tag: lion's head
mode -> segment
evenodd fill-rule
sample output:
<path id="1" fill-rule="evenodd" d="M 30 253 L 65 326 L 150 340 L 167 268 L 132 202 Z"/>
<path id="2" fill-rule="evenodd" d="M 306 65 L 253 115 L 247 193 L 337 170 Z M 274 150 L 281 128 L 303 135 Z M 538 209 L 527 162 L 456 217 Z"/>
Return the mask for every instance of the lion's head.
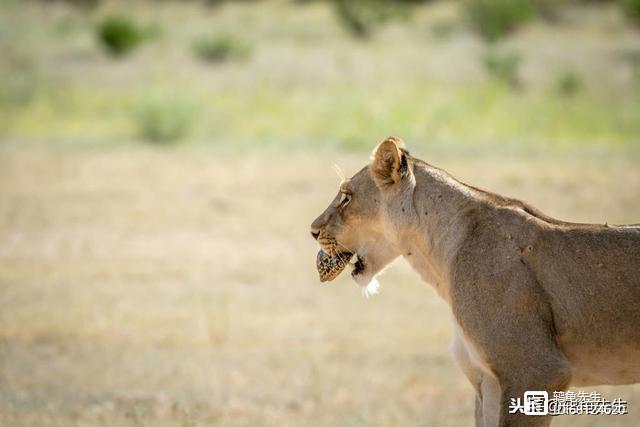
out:
<path id="1" fill-rule="evenodd" d="M 405 222 L 413 210 L 411 204 L 414 181 L 410 159 L 402 141 L 396 137 L 389 137 L 374 150 L 371 164 L 362 169 L 351 178 L 342 182 L 338 193 L 326 209 L 311 225 L 311 234 L 318 242 L 321 248 L 317 257 L 317 266 L 321 281 L 330 281 L 337 277 L 351 261 L 353 279 L 370 292 L 375 292 L 377 288 L 375 277 L 386 265 L 400 255 L 398 227 Z"/>

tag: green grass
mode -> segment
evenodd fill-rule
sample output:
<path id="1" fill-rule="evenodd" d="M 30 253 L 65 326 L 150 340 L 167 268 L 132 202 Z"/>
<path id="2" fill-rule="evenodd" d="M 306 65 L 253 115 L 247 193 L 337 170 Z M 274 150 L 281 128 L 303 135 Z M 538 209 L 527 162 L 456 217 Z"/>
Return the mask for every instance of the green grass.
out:
<path id="1" fill-rule="evenodd" d="M 1 5 L 0 28 L 13 35 L 0 64 L 0 137 L 5 140 L 118 144 L 141 140 L 198 142 L 220 146 L 245 147 L 280 146 L 314 150 L 329 146 L 369 151 L 373 142 L 393 133 L 422 144 L 505 144 L 531 146 L 568 145 L 637 145 L 640 132 L 640 99 L 636 95 L 640 81 L 625 81 L 630 65 L 621 55 L 614 56 L 627 33 L 601 30 L 597 21 L 576 29 L 576 36 L 558 36 L 556 24 L 539 28 L 537 38 L 511 39 L 508 49 L 518 52 L 523 83 L 521 91 L 508 90 L 516 71 L 500 62 L 491 75 L 487 75 L 483 54 L 485 47 L 464 30 L 464 9 L 450 2 L 412 6 L 412 19 L 378 27 L 379 36 L 361 44 L 342 31 L 331 4 L 310 2 L 295 6 L 265 1 L 208 8 L 195 3 L 154 3 L 155 23 L 164 37 L 122 61 L 106 61 L 95 41 L 89 18 L 101 23 L 104 13 L 118 15 L 118 9 L 97 10 L 93 16 L 73 8 L 49 21 L 47 5 L 37 4 L 25 9 L 13 3 Z M 194 42 L 201 34 L 211 34 L 212 25 L 216 35 L 207 38 L 205 58 L 232 57 L 240 39 L 255 47 L 253 54 L 241 61 L 230 61 L 223 67 L 208 66 L 193 54 Z M 561 74 L 569 68 L 558 54 L 553 61 L 539 55 L 541 45 L 557 53 L 567 49 L 593 72 L 581 76 L 578 91 L 575 79 Z M 148 10 L 143 5 L 130 10 L 132 22 L 149 22 Z M 433 28 L 443 21 L 457 29 L 444 37 L 433 34 Z M 589 48 L 598 36 L 597 52 L 609 52 L 615 60 L 605 62 Z M 533 64 L 544 64 L 533 80 L 524 71 Z M 187 99 L 189 106 L 172 105 L 172 98 Z M 161 104 L 152 94 L 168 94 Z M 222 34 L 234 34 L 233 41 L 216 36 Z M 61 33 L 60 25 L 73 29 Z M 277 20 L 264 18 L 277 15 Z"/>
<path id="2" fill-rule="evenodd" d="M 401 85 L 379 85 L 373 93 L 369 88 L 339 85 L 321 90 L 307 88 L 284 92 L 278 87 L 263 85 L 254 91 L 241 94 L 233 90 L 207 91 L 192 87 L 180 93 L 191 100 L 189 106 L 173 105 L 170 96 L 162 106 L 148 96 L 150 90 L 114 91 L 82 86 L 46 90 L 31 101 L 7 111 L 5 138 L 63 140 L 85 137 L 89 140 L 132 139 L 172 140 L 190 136 L 192 140 L 223 141 L 245 145 L 259 145 L 267 141 L 278 141 L 286 145 L 329 144 L 358 149 L 369 149 L 371 144 L 389 134 L 400 134 L 411 140 L 423 142 L 540 144 L 545 145 L 606 144 L 637 144 L 640 131 L 640 99 L 603 101 L 581 91 L 569 100 L 545 91 L 513 92 L 499 83 L 451 87 L 420 82 L 407 82 Z M 122 113 L 121 105 L 134 106 L 133 117 Z M 197 109 L 204 125 L 194 128 L 194 113 Z"/>

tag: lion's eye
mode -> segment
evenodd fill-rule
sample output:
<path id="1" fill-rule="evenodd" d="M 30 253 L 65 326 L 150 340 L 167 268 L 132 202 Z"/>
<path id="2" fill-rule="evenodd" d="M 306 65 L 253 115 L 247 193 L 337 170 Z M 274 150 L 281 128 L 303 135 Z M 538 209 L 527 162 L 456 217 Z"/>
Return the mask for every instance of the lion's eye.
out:
<path id="1" fill-rule="evenodd" d="M 351 199 L 351 195 L 347 193 L 341 193 L 341 197 L 339 203 L 340 207 L 344 208 L 345 207 L 347 206 Z"/>

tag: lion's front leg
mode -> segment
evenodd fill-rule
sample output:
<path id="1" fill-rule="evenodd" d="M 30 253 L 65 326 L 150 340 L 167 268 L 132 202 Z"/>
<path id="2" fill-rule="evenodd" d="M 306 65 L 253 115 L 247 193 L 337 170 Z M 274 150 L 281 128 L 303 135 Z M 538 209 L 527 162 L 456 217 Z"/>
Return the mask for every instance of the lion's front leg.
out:
<path id="1" fill-rule="evenodd" d="M 519 411 L 511 411 L 511 398 L 518 398 L 522 399 L 526 391 L 546 391 L 550 397 L 554 391 L 565 391 L 570 380 L 570 371 L 563 363 L 555 366 L 548 365 L 543 368 L 527 371 L 510 372 L 504 380 L 499 380 L 489 375 L 483 377 L 481 388 L 481 393 L 476 400 L 476 404 L 481 403 L 481 410 L 476 406 L 476 426 L 491 427 L 545 427 L 550 425 L 553 417 L 542 415 L 527 415 Z"/>
<path id="2" fill-rule="evenodd" d="M 572 374 L 572 366 L 563 358 L 556 355 L 550 357 L 549 353 L 553 353 L 550 348 L 549 352 L 538 357 L 530 357 L 513 364 L 507 363 L 507 358 L 501 358 L 505 363 L 496 366 L 494 373 L 480 371 L 475 373 L 480 376 L 479 386 L 476 390 L 476 426 L 493 427 L 501 427 L 528 426 L 537 427 L 548 426 L 551 422 L 551 416 L 539 415 L 527 415 L 518 410 L 512 412 L 511 407 L 512 399 L 519 399 L 522 405 L 526 391 L 546 391 L 548 396 L 552 396 L 554 391 L 566 391 L 570 383 Z"/>
<path id="3" fill-rule="evenodd" d="M 461 331 L 456 329 L 450 348 L 453 357 L 459 368 L 460 368 L 474 388 L 475 394 L 475 408 L 474 415 L 476 427 L 483 427 L 490 424 L 486 424 L 484 414 L 485 399 L 483 397 L 483 382 L 486 383 L 484 387 L 487 394 L 486 405 L 496 405 L 499 400 L 499 393 L 497 393 L 497 389 L 493 390 L 489 390 L 487 381 L 482 380 L 486 376 L 483 372 L 481 367 L 472 355 L 462 337 Z M 495 410 L 488 410 L 494 420 L 494 424 L 497 423 L 498 415 Z"/>
<path id="4" fill-rule="evenodd" d="M 514 411 L 510 410 L 511 398 L 523 398 L 525 392 L 530 391 L 546 391 L 550 397 L 554 391 L 565 391 L 569 384 L 571 376 L 571 369 L 565 364 L 561 362 L 556 364 L 542 364 L 528 371 L 520 371 L 511 373 L 506 380 L 500 382 L 500 387 L 501 391 L 500 418 L 498 425 L 502 427 L 522 426 L 541 427 L 550 425 L 552 417 L 548 415 L 527 415 L 519 411 Z"/>
<path id="5" fill-rule="evenodd" d="M 482 427 L 484 426 L 483 417 L 483 405 L 482 398 L 480 394 L 476 393 L 475 400 L 475 411 L 474 415 L 475 419 L 475 426 L 478 427 Z"/>

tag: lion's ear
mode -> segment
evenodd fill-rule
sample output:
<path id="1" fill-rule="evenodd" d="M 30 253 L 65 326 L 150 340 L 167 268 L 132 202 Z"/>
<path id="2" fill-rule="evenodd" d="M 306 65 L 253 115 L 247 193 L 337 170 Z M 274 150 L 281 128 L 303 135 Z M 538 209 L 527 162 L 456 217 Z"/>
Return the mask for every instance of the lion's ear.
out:
<path id="1" fill-rule="evenodd" d="M 385 189 L 399 183 L 404 177 L 408 176 L 409 172 L 406 156 L 406 152 L 404 143 L 399 137 L 387 137 L 374 151 L 370 170 L 372 178 L 380 189 Z"/>

